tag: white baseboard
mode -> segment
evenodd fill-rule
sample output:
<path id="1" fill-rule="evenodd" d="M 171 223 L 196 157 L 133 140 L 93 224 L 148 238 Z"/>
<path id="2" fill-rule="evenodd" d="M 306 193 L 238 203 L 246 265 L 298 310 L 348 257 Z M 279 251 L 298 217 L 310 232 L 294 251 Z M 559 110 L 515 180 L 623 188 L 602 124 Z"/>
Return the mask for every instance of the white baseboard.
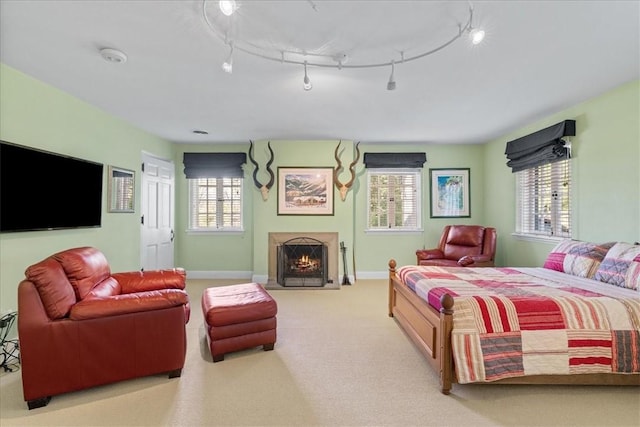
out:
<path id="1" fill-rule="evenodd" d="M 187 278 L 192 279 L 246 279 L 249 281 L 257 283 L 268 283 L 268 275 L 257 275 L 250 271 L 193 271 L 189 270 L 187 273 Z M 357 279 L 384 279 L 388 278 L 388 271 L 361 271 L 356 273 Z M 353 275 L 349 275 L 349 279 L 352 284 L 355 280 Z M 343 278 L 340 275 L 340 280 Z"/>
<path id="2" fill-rule="evenodd" d="M 187 278 L 190 279 L 248 279 L 248 281 L 252 279 L 252 271 L 187 271 Z"/>
<path id="3" fill-rule="evenodd" d="M 361 271 L 356 273 L 356 275 L 358 279 L 386 279 L 390 276 L 388 271 Z"/>
<path id="4" fill-rule="evenodd" d="M 252 282 L 257 283 L 266 284 L 268 281 L 268 275 L 256 275 L 254 274 L 251 279 Z"/>

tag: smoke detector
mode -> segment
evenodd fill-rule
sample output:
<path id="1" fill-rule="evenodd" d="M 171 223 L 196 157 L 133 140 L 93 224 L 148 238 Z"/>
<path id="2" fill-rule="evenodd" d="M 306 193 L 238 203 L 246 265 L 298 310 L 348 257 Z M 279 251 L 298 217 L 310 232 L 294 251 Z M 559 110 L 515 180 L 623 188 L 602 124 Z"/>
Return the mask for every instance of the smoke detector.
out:
<path id="1" fill-rule="evenodd" d="M 127 61 L 127 55 L 122 52 L 118 50 L 110 48 L 104 48 L 100 50 L 101 56 L 107 61 L 115 63 L 123 63 Z"/>

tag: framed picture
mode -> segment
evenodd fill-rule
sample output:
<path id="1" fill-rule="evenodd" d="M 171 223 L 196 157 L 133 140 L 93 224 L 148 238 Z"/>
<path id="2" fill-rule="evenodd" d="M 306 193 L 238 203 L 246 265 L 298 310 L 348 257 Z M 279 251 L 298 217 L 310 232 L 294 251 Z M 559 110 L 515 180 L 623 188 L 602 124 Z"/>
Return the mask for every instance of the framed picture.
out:
<path id="1" fill-rule="evenodd" d="M 278 200 L 277 215 L 334 215 L 333 167 L 299 167 L 295 168 L 285 167 L 278 167 Z"/>
<path id="2" fill-rule="evenodd" d="M 461 168 L 459 169 L 430 169 L 430 189 L 431 193 L 430 202 L 430 214 L 431 218 L 439 218 L 470 217 L 470 168 Z"/>
<path id="3" fill-rule="evenodd" d="M 108 166 L 108 211 L 115 213 L 130 213 L 134 212 L 135 174 L 134 171 L 113 166 Z"/>

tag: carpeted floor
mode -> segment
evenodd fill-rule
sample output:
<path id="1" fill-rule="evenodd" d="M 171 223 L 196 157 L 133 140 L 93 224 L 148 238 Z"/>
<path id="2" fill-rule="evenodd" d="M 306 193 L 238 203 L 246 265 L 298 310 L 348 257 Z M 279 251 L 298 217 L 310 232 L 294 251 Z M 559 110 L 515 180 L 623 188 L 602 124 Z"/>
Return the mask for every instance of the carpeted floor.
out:
<path id="1" fill-rule="evenodd" d="M 387 312 L 387 284 L 385 280 L 362 280 L 337 292 L 317 290 L 269 290 L 278 303 L 278 338 L 274 351 L 265 352 L 258 348 L 227 355 L 222 363 L 212 363 L 204 337 L 200 299 L 204 287 L 235 283 L 231 281 L 189 280 L 188 287 L 192 303 L 192 317 L 188 325 L 188 351 L 182 377 L 170 380 L 163 375 L 143 378 L 53 397 L 47 407 L 29 411 L 22 397 L 20 371 L 0 375 L 0 426 L 397 426 L 640 426 L 640 389 L 631 387 L 455 385 L 450 396 L 439 393 L 437 377 Z"/>

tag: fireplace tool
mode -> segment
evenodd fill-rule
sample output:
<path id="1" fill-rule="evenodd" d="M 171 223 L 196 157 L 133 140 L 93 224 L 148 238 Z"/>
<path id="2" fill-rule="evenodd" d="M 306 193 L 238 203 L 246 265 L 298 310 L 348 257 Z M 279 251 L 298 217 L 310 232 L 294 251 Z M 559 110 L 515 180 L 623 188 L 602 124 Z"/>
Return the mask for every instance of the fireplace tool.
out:
<path id="1" fill-rule="evenodd" d="M 342 285 L 351 285 L 348 275 L 347 265 L 346 248 L 343 241 L 341 241 L 340 244 L 340 249 L 342 253 L 343 261 L 344 273 L 342 283 Z"/>

